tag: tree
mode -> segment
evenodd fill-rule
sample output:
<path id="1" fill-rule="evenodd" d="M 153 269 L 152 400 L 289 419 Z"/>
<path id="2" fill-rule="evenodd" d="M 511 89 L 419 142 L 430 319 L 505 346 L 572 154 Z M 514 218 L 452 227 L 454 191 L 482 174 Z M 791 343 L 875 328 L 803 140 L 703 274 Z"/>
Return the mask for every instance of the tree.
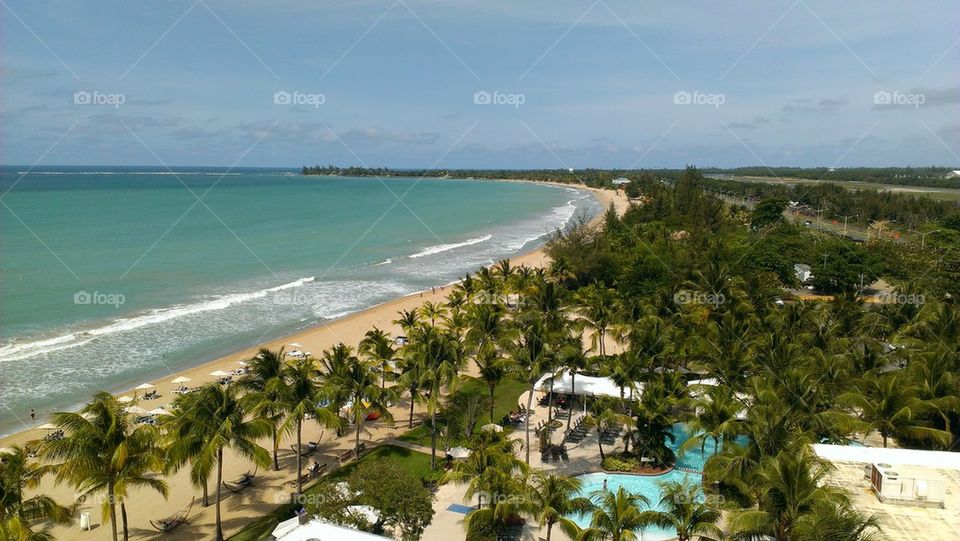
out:
<path id="1" fill-rule="evenodd" d="M 276 384 L 282 379 L 281 374 L 283 369 L 284 349 L 282 348 L 275 352 L 265 348 L 260 348 L 257 354 L 248 361 L 248 373 L 237 381 L 238 387 L 250 393 L 248 397 L 251 402 L 251 409 L 256 416 L 271 421 L 271 430 L 273 463 L 274 471 L 279 471 L 278 451 L 281 433 L 280 428 L 282 417 L 282 392 L 285 386 Z"/>
<path id="2" fill-rule="evenodd" d="M 564 475 L 541 472 L 533 472 L 530 484 L 529 497 L 532 514 L 541 526 L 546 526 L 546 541 L 550 541 L 553 525 L 559 525 L 562 531 L 572 538 L 576 537 L 579 532 L 579 526 L 568 517 L 575 514 L 584 514 L 590 511 L 593 506 L 590 499 L 580 496 L 581 483 L 578 478 Z"/>
<path id="3" fill-rule="evenodd" d="M 433 496 L 423 485 L 420 479 L 404 470 L 398 462 L 388 460 L 372 462 L 366 461 L 361 463 L 348 479 L 347 483 L 352 493 L 357 495 L 352 504 L 357 505 L 367 505 L 377 510 L 379 516 L 369 531 L 382 536 L 386 527 L 396 528 L 401 534 L 401 539 L 412 541 L 419 539 L 426 527 L 431 523 L 434 512 L 432 506 Z"/>
<path id="4" fill-rule="evenodd" d="M 464 498 L 478 497 L 478 507 L 482 508 L 485 504 L 493 509 L 499 501 L 512 494 L 515 488 L 515 478 L 526 474 L 528 470 L 525 463 L 516 458 L 516 447 L 520 440 L 509 440 L 502 432 L 482 431 L 473 436 L 467 444 L 471 454 L 465 459 L 454 462 L 451 469 L 444 475 L 444 481 L 468 485 Z M 482 501 L 485 494 L 488 498 L 486 502 Z"/>
<path id="5" fill-rule="evenodd" d="M 498 351 L 492 347 L 486 347 L 475 356 L 475 362 L 478 368 L 479 376 L 485 383 L 487 387 L 489 395 L 489 419 L 491 423 L 494 422 L 495 395 L 497 386 L 508 376 L 510 367 L 509 361 L 500 355 Z"/>
<path id="6" fill-rule="evenodd" d="M 396 361 L 396 351 L 391 338 L 389 334 L 375 327 L 367 332 L 359 345 L 360 352 L 364 354 L 373 361 L 379 363 L 381 378 L 381 387 L 385 387 L 387 376 L 390 372 L 392 363 Z"/>
<path id="7" fill-rule="evenodd" d="M 783 213 L 787 207 L 787 203 L 786 199 L 770 198 L 759 201 L 754 208 L 751 214 L 751 229 L 758 230 L 768 225 L 784 221 Z"/>
<path id="8" fill-rule="evenodd" d="M 590 526 L 582 532 L 579 538 L 585 541 L 608 539 L 612 541 L 637 541 L 638 534 L 647 523 L 640 508 L 651 505 L 647 497 L 641 494 L 631 494 L 622 487 L 618 487 L 616 491 L 607 491 L 597 495 L 599 501 L 595 506 Z"/>
<path id="9" fill-rule="evenodd" d="M 307 356 L 284 366 L 281 376 L 275 383 L 283 389 L 277 389 L 281 397 L 280 407 L 286 416 L 282 428 L 285 433 L 295 432 L 297 445 L 297 495 L 302 493 L 302 477 L 303 455 L 301 451 L 303 422 L 309 416 L 313 417 L 322 425 L 328 428 L 339 427 L 339 415 L 319 404 L 326 398 L 326 391 L 319 382 L 320 374 L 313 359 Z"/>
<path id="10" fill-rule="evenodd" d="M 590 411 L 583 421 L 589 426 L 595 427 L 599 435 L 608 430 L 615 430 L 632 421 L 630 417 L 620 413 L 616 410 L 617 402 L 613 398 L 601 396 L 594 399 L 590 406 Z M 598 446 L 601 462 L 605 457 L 603 446 L 602 438 L 598 437 Z"/>
<path id="11" fill-rule="evenodd" d="M 437 423 L 436 417 L 440 403 L 440 396 L 443 388 L 452 389 L 456 382 L 462 365 L 462 353 L 459 341 L 452 334 L 432 325 L 419 325 L 411 330 L 410 343 L 406 349 L 406 354 L 412 358 L 410 362 L 418 362 L 422 365 L 425 387 L 428 391 L 427 408 L 430 419 L 431 441 L 431 467 L 436 468 Z"/>
<path id="12" fill-rule="evenodd" d="M 155 476 L 164 468 L 163 452 L 158 444 L 159 438 L 156 429 L 149 425 L 134 426 L 130 415 L 124 412 L 124 406 L 108 393 L 98 392 L 93 400 L 76 413 L 61 412 L 53 415 L 53 422 L 65 432 L 65 438 L 45 443 L 44 455 L 54 463 L 57 481 L 71 483 L 83 496 L 106 494 L 102 507 L 103 517 L 110 516 L 113 540 L 117 539 L 116 506 L 120 504 L 123 538 L 128 539 L 127 519 L 125 501 L 130 489 L 143 487 L 153 490 L 166 497 L 168 484 Z"/>
<path id="13" fill-rule="evenodd" d="M 528 393 L 526 410 L 531 413 L 536 384 L 544 373 L 550 371 L 553 360 L 553 354 L 549 345 L 550 336 L 542 320 L 536 312 L 529 312 L 522 315 L 518 325 L 521 329 L 520 337 L 512 344 L 511 351 L 513 362 L 513 371 L 528 385 Z M 525 429 L 526 443 L 525 447 L 526 463 L 530 464 L 530 415 L 527 415 Z"/>
<path id="14" fill-rule="evenodd" d="M 377 382 L 377 367 L 369 361 L 362 360 L 355 356 L 351 355 L 346 358 L 346 363 L 338 373 L 330 375 L 326 383 L 330 387 L 338 389 L 349 397 L 352 420 L 355 426 L 355 456 L 360 457 L 360 437 L 363 425 L 369 414 L 376 412 L 385 421 L 392 421 L 392 415 L 388 408 L 390 402 L 393 395 L 392 389 L 383 388 Z"/>
<path id="15" fill-rule="evenodd" d="M 695 537 L 702 541 L 713 541 L 723 538 L 722 530 L 716 525 L 721 517 L 721 512 L 715 504 L 713 497 L 705 497 L 701 488 L 695 484 L 687 482 L 668 482 L 660 484 L 662 496 L 658 507 L 665 509 L 645 511 L 642 516 L 646 522 L 666 529 L 676 530 L 678 541 L 690 541 Z"/>
<path id="16" fill-rule="evenodd" d="M 171 468 L 176 471 L 188 462 L 192 465 L 190 475 L 195 484 L 200 480 L 207 480 L 215 469 L 216 473 L 216 536 L 217 541 L 224 540 L 221 516 L 221 494 L 223 479 L 223 450 L 228 449 L 264 468 L 270 464 L 270 454 L 255 442 L 259 439 L 271 434 L 270 423 L 265 419 L 250 419 L 242 404 L 237 389 L 231 385 L 223 386 L 213 383 L 202 387 L 195 392 L 179 397 L 175 402 L 174 414 L 165 422 L 171 441 L 168 453 Z"/>
<path id="17" fill-rule="evenodd" d="M 919 399 L 917 393 L 919 388 L 898 374 L 864 378 L 861 392 L 844 393 L 842 400 L 854 406 L 859 411 L 858 416 L 865 424 L 865 431 L 877 430 L 881 436 L 885 448 L 890 436 L 905 437 L 935 442 L 945 446 L 949 444 L 950 438 L 949 432 L 926 426 L 921 414 L 930 408 L 929 404 Z"/>
<path id="18" fill-rule="evenodd" d="M 825 240 L 812 270 L 814 275 L 812 282 L 816 290 L 828 293 L 837 293 L 857 290 L 862 281 L 865 285 L 873 275 L 864 263 L 864 258 L 855 247 L 844 241 L 829 241 Z"/>
<path id="19" fill-rule="evenodd" d="M 15 446 L 4 452 L 0 452 L 0 539 L 7 541 L 54 541 L 48 529 L 36 530 L 33 526 L 39 522 L 48 521 L 58 524 L 69 524 L 72 520 L 70 508 L 59 504 L 51 497 L 39 494 L 28 497 L 26 491 L 35 491 L 44 476 L 53 472 L 53 467 L 32 462 L 23 448 Z"/>
<path id="20" fill-rule="evenodd" d="M 580 326 L 591 330 L 592 349 L 596 349 L 602 357 L 606 355 L 605 340 L 607 332 L 613 321 L 615 310 L 615 291 L 597 284 L 593 284 L 582 289 L 577 293 L 576 298 L 578 305 L 577 316 L 575 320 Z"/>

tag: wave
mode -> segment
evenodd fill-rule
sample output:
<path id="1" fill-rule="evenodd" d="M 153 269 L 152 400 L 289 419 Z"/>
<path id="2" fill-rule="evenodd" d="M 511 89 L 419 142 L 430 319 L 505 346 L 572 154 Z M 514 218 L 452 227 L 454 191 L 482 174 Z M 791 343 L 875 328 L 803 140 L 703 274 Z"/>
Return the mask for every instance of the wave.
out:
<path id="1" fill-rule="evenodd" d="M 493 237 L 489 234 L 482 237 L 475 238 L 459 243 L 434 245 L 419 252 L 408 257 L 413 259 L 436 254 L 463 247 L 477 244 L 488 241 Z"/>
<path id="2" fill-rule="evenodd" d="M 394 261 L 390 258 L 389 258 L 374 264 L 371 266 L 379 266 L 388 265 L 392 263 Z"/>
<path id="3" fill-rule="evenodd" d="M 10 344 L 0 348 L 0 360 L 7 361 L 19 360 L 87 343 L 98 337 L 131 330 L 168 321 L 191 314 L 224 309 L 237 304 L 266 297 L 271 294 L 299 287 L 314 281 L 314 276 L 303 278 L 281 285 L 247 293 L 229 294 L 191 304 L 153 310 L 149 313 L 128 318 L 122 318 L 106 325 L 81 332 L 74 332 L 52 338 L 17 344 Z"/>

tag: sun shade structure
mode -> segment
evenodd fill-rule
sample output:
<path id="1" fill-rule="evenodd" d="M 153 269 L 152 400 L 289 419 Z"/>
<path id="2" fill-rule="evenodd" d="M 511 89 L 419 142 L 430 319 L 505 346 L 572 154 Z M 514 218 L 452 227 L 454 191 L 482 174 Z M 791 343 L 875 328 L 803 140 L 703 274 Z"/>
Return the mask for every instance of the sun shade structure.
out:
<path id="1" fill-rule="evenodd" d="M 502 432 L 504 429 L 502 426 L 494 423 L 491 423 L 484 425 L 480 429 L 483 431 Z"/>
<path id="2" fill-rule="evenodd" d="M 454 447 L 447 451 L 446 454 L 455 459 L 464 459 L 470 457 L 471 451 L 464 447 Z"/>
<path id="3" fill-rule="evenodd" d="M 117 401 L 121 403 L 128 403 L 133 402 L 133 398 L 129 396 L 123 396 L 117 399 Z"/>
<path id="4" fill-rule="evenodd" d="M 176 384 L 181 384 L 186 383 L 192 381 L 190 377 L 180 376 L 171 381 L 171 383 Z"/>
<path id="5" fill-rule="evenodd" d="M 142 416 L 147 414 L 147 410 L 139 406 L 131 406 L 125 410 L 126 412 L 134 415 L 138 415 Z"/>
<path id="6" fill-rule="evenodd" d="M 134 388 L 137 390 L 147 390 L 155 388 L 155 385 L 148 383 L 144 383 Z"/>
<path id="7" fill-rule="evenodd" d="M 585 396 L 606 396 L 619 398 L 622 390 L 608 377 L 594 377 L 577 374 L 576 378 L 571 378 L 570 374 L 566 372 L 558 377 L 553 377 L 553 392 L 561 394 L 571 394 Z M 546 374 L 535 385 L 535 390 L 546 392 L 551 390 L 551 374 Z M 638 396 L 638 391 L 642 391 L 643 384 L 637 381 L 634 385 L 634 397 Z M 630 395 L 629 389 L 624 389 L 624 395 Z M 575 389 L 572 384 L 575 383 Z"/>
<path id="8" fill-rule="evenodd" d="M 228 377 L 232 376 L 232 374 L 228 372 L 221 370 L 217 370 L 209 374 L 210 376 L 219 377 Z"/>
<path id="9" fill-rule="evenodd" d="M 272 539 L 279 541 L 306 541 L 325 540 L 348 541 L 382 541 L 391 539 L 370 533 L 354 530 L 341 526 L 331 524 L 316 518 L 312 518 L 296 516 L 281 523 L 272 531 Z"/>
<path id="10" fill-rule="evenodd" d="M 46 423 L 38 427 L 38 429 L 45 430 L 56 430 L 60 428 L 58 426 L 51 423 Z"/>

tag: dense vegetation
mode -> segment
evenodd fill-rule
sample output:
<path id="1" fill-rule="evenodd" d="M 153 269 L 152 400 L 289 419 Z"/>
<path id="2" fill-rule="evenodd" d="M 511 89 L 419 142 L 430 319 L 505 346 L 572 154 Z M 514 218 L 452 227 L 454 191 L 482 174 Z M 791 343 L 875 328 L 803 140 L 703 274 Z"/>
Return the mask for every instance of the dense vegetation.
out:
<path id="1" fill-rule="evenodd" d="M 509 534 L 526 521 L 542 526 L 547 540 L 555 527 L 579 539 L 629 539 L 653 523 L 677 529 L 679 539 L 770 536 L 778 540 L 876 539 L 878 520 L 855 509 L 843 489 L 825 482 L 832 466 L 813 455 L 809 444 L 876 437 L 880 445 L 955 450 L 960 434 L 960 235 L 943 216 L 944 232 L 925 244 L 876 240 L 861 245 L 786 223 L 770 204 L 752 212 L 730 206 L 703 191 L 704 179 L 690 168 L 670 184 L 645 176 L 634 184 L 642 202 L 618 216 L 611 210 L 598 228 L 582 223 L 555 235 L 546 248 L 553 261 L 549 269 L 516 268 L 506 261 L 463 278 L 443 304 L 427 303 L 395 320 L 410 342 L 397 347 L 388 333 L 373 328 L 356 348 L 341 343 L 314 359 L 291 360 L 266 349 L 250 360 L 251 373 L 236 384 L 207 386 L 175 400 L 172 416 L 156 427 L 134 427 L 115 398 L 101 393 L 79 413 L 55 416 L 67 437 L 42 448 L 44 467 L 29 461 L 18 448 L 0 469 L 0 539 L 42 539 L 42 519 L 66 520 L 70 512 L 51 501 L 35 500 L 23 489 L 47 472 L 81 492 L 107 494 L 105 509 L 117 538 L 128 490 L 137 485 L 165 494 L 161 474 L 188 467 L 198 491 L 220 490 L 225 447 L 262 467 L 276 466 L 277 437 L 292 433 L 300 444 L 306 423 L 351 437 L 359 454 L 367 418 L 393 421 L 387 406 L 404 399 L 423 405 L 424 443 L 431 447 L 431 468 L 419 481 L 463 484 L 478 506 L 465 519 L 467 539 L 492 539 Z M 544 374 L 607 375 L 622 389 L 620 398 L 590 401 L 584 423 L 600 432 L 618 433 L 622 451 L 609 455 L 622 461 L 641 456 L 656 468 L 670 468 L 676 458 L 670 445 L 673 424 L 684 421 L 696 436 L 683 448 L 713 443 L 720 450 L 705 463 L 703 483 L 662 486 L 663 511 L 645 497 L 620 490 L 585 495 L 578 479 L 530 467 L 537 438 L 527 416 L 520 434 L 483 429 L 495 416 L 497 389 L 517 380 L 529 391 Z M 390 487 L 350 502 L 383 506 L 385 521 L 360 525 L 410 538 L 431 521 L 419 497 L 405 503 L 397 500 L 398 488 L 415 494 L 409 475 L 381 476 Z M 782 288 L 796 284 L 793 263 L 811 264 L 820 290 L 837 294 L 828 300 L 791 301 Z M 880 303 L 866 303 L 859 293 L 862 279 L 884 278 L 897 289 Z M 437 451 L 464 444 L 472 453 L 443 471 Z M 353 487 L 368 487 L 377 470 L 363 469 L 350 482 Z M 688 380 L 714 378 L 717 384 L 697 391 Z M 580 528 L 569 517 L 589 512 L 590 527 Z M 339 507 L 315 510 L 336 518 Z"/>
<path id="2" fill-rule="evenodd" d="M 735 176 L 743 176 L 821 180 L 826 181 L 847 181 L 947 188 L 960 188 L 960 178 L 947 178 L 952 168 L 944 167 L 897 167 L 877 168 L 873 167 L 837 168 L 818 167 L 814 168 L 782 167 L 743 167 L 731 169 L 704 169 L 705 174 L 723 174 Z"/>

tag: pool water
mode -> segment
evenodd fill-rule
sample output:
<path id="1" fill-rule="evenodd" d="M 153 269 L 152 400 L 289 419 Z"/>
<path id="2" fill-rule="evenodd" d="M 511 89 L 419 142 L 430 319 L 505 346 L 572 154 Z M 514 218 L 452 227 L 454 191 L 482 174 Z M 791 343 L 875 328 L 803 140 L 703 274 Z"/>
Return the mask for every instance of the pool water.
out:
<path id="1" fill-rule="evenodd" d="M 683 482 L 700 484 L 703 475 L 682 470 L 693 470 L 700 473 L 707 459 L 716 452 L 716 444 L 708 438 L 703 453 L 698 446 L 677 457 L 675 469 L 662 475 L 649 476 L 609 473 L 594 473 L 578 476 L 582 483 L 582 494 L 598 502 L 602 494 L 603 482 L 607 480 L 607 490 L 615 491 L 622 487 L 631 494 L 641 494 L 650 500 L 650 509 L 666 510 L 665 506 L 660 506 L 661 492 L 659 483 L 670 482 Z M 654 527 L 642 529 L 642 541 L 660 541 L 676 537 L 676 530 Z M 690 438 L 690 433 L 684 424 L 675 424 L 672 430 L 676 440 L 672 443 L 667 442 L 668 446 L 676 453 L 686 440 Z M 585 528 L 589 526 L 592 514 L 571 517 L 578 525 Z"/>

